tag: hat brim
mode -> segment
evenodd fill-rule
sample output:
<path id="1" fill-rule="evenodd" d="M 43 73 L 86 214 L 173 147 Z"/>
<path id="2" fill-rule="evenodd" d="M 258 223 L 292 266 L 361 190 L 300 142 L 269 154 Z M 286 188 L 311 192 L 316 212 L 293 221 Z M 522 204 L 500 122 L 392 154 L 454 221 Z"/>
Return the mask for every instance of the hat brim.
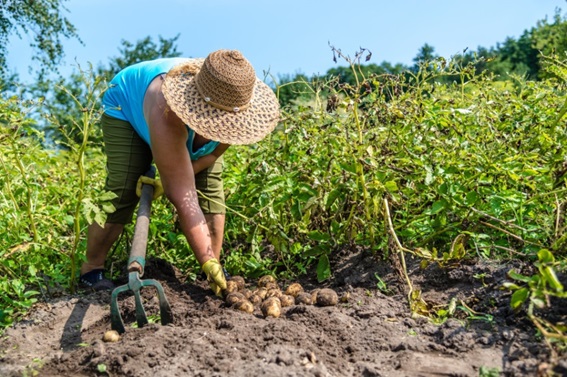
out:
<path id="1" fill-rule="evenodd" d="M 218 109 L 206 102 L 199 93 L 195 84 L 194 75 L 189 74 L 178 66 L 171 70 L 166 76 L 162 89 L 166 102 L 179 118 L 198 134 L 212 140 L 227 144 L 236 145 L 252 144 L 265 138 L 277 125 L 280 118 L 279 103 L 272 89 L 257 78 L 249 108 L 235 112 Z M 196 62 L 180 64 L 193 64 Z"/>

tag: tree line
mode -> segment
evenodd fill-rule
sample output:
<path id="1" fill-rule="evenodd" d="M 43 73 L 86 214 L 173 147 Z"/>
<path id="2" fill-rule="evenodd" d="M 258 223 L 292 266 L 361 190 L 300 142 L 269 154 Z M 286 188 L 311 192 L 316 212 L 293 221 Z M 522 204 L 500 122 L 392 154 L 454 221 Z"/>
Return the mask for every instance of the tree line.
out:
<path id="1" fill-rule="evenodd" d="M 41 106 L 43 115 L 48 114 L 49 122 L 38 116 L 36 120 L 39 128 L 45 131 L 50 140 L 65 144 L 65 140 L 77 137 L 72 128 L 66 126 L 79 117 L 81 112 L 69 95 L 79 98 L 94 90 L 94 95 L 105 89 L 105 85 L 120 69 L 139 61 L 164 57 L 177 57 L 182 55 L 177 46 L 178 35 L 172 38 L 158 37 L 157 42 L 148 36 L 134 43 L 123 40 L 118 49 L 120 55 L 108 59 L 108 64 L 100 64 L 96 67 L 85 67 L 65 78 L 57 74 L 57 67 L 64 55 L 62 38 L 81 40 L 75 27 L 64 15 L 64 0 L 25 0 L 6 2 L 0 16 L 0 84 L 5 94 L 17 90 L 22 97 L 42 98 Z M 430 65 L 433 70 L 448 64 L 457 64 L 480 73 L 493 74 L 497 80 L 507 80 L 516 75 L 532 80 L 542 80 L 548 74 L 542 68 L 542 59 L 551 56 L 565 57 L 567 49 L 567 20 L 558 8 L 551 20 L 545 19 L 523 32 L 519 38 L 510 37 L 492 47 L 479 47 L 475 50 L 468 49 L 455 56 L 443 57 L 436 54 L 434 46 L 426 43 L 421 47 L 410 65 L 384 61 L 380 64 L 370 63 L 372 52 L 361 49 L 352 60 L 343 55 L 340 50 L 330 45 L 335 61 L 339 54 L 351 65 L 331 68 L 325 74 L 309 77 L 302 73 L 280 76 L 274 86 L 282 106 L 291 106 L 308 101 L 313 97 L 312 88 L 321 87 L 325 97 L 330 95 L 323 87 L 324 83 L 333 80 L 340 85 L 356 86 L 356 77 L 352 68 L 356 65 L 358 73 L 365 77 L 374 77 L 378 80 L 384 77 L 416 73 L 424 65 Z M 37 77 L 33 84 L 15 87 L 19 76 L 10 72 L 7 60 L 7 46 L 10 36 L 33 35 L 31 46 L 35 53 L 33 59 L 38 62 Z M 445 82 L 459 78 L 443 75 L 438 79 Z"/>
<path id="2" fill-rule="evenodd" d="M 563 60 L 567 51 L 567 19 L 561 15 L 561 10 L 557 9 L 551 21 L 547 19 L 538 21 L 536 25 L 524 31 L 518 39 L 510 37 L 492 47 L 479 47 L 475 50 L 465 49 L 461 54 L 448 58 L 437 55 L 434 46 L 426 43 L 420 48 L 411 65 L 395 64 L 385 61 L 379 64 L 373 63 L 365 64 L 370 52 L 363 51 L 352 59 L 352 63 L 359 65 L 358 72 L 365 77 L 375 76 L 400 75 L 407 73 L 416 73 L 422 65 L 437 63 L 441 65 L 448 64 L 448 60 L 463 67 L 468 66 L 478 74 L 482 73 L 493 74 L 497 80 L 505 81 L 514 76 L 520 76 L 530 80 L 542 80 L 550 73 L 543 70 L 543 60 L 547 57 L 556 56 Z M 324 75 L 309 77 L 303 74 L 289 75 L 280 78 L 279 100 L 284 104 L 294 103 L 299 99 L 305 99 L 310 95 L 302 90 L 302 82 L 315 83 L 335 78 L 342 84 L 354 86 L 356 82 L 354 73 L 350 65 L 329 69 Z M 439 81 L 446 82 L 456 78 L 449 76 L 443 76 Z M 334 53 L 340 54 L 340 50 L 333 49 Z"/>

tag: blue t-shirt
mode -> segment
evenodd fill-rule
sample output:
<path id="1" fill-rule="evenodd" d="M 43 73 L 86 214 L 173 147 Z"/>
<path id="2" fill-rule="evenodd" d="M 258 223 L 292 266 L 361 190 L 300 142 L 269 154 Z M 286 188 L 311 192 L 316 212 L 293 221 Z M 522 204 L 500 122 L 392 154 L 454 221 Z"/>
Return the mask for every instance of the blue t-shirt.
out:
<path id="1" fill-rule="evenodd" d="M 129 122 L 142 139 L 151 146 L 149 127 L 144 117 L 143 108 L 144 97 L 147 89 L 152 80 L 161 74 L 167 73 L 173 67 L 190 59 L 184 58 L 163 58 L 154 60 L 137 63 L 122 70 L 110 81 L 109 88 L 105 93 L 102 100 L 104 112 L 109 116 Z M 217 141 L 210 141 L 194 152 L 192 146 L 195 132 L 188 126 L 189 136 L 187 142 L 187 146 L 191 160 L 196 160 L 200 157 L 212 153 L 219 144 Z"/>

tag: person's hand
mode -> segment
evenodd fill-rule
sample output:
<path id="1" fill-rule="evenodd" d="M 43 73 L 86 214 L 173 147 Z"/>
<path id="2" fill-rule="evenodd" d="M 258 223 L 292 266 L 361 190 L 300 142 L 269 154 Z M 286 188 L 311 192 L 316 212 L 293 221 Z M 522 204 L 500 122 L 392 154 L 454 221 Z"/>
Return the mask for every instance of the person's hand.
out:
<path id="1" fill-rule="evenodd" d="M 222 291 L 227 288 L 226 279 L 221 265 L 216 258 L 210 259 L 202 265 L 202 269 L 206 275 L 211 289 L 217 296 L 222 297 Z"/>

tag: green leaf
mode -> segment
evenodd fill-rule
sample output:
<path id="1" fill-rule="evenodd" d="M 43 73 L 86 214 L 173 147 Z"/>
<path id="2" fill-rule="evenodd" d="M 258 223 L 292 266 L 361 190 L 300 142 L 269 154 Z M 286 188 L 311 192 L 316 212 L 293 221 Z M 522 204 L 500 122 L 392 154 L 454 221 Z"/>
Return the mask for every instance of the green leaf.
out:
<path id="1" fill-rule="evenodd" d="M 93 219 L 92 212 L 85 212 L 84 215 L 86 220 L 88 224 L 92 224 L 93 223 Z"/>
<path id="2" fill-rule="evenodd" d="M 101 212 L 96 211 L 98 212 L 95 213 L 94 220 L 99 226 L 104 227 L 105 225 L 106 219 L 106 215 Z"/>
<path id="3" fill-rule="evenodd" d="M 343 162 L 339 164 L 341 168 L 353 174 L 356 174 L 356 165 L 354 164 L 348 164 Z"/>
<path id="4" fill-rule="evenodd" d="M 105 203 L 101 206 L 104 212 L 109 214 L 115 212 L 116 209 L 115 206 L 109 203 Z"/>
<path id="5" fill-rule="evenodd" d="M 35 296 L 40 294 L 40 292 L 33 290 L 29 290 L 24 293 L 24 297 L 28 298 L 31 297 Z"/>
<path id="6" fill-rule="evenodd" d="M 327 255 L 325 254 L 320 256 L 317 267 L 317 276 L 318 282 L 321 282 L 327 279 L 331 276 L 330 263 Z"/>
<path id="7" fill-rule="evenodd" d="M 398 187 L 395 181 L 387 181 L 384 185 L 387 191 L 391 193 L 395 193 L 398 191 Z"/>
<path id="8" fill-rule="evenodd" d="M 100 373 L 105 373 L 107 372 L 107 368 L 105 364 L 98 364 L 97 367 L 97 371 Z"/>
<path id="9" fill-rule="evenodd" d="M 434 202 L 431 208 L 430 214 L 436 214 L 440 212 L 444 209 L 445 209 L 448 203 L 447 202 L 445 199 L 441 199 L 441 200 Z"/>
<path id="10" fill-rule="evenodd" d="M 475 204 L 479 199 L 479 198 L 478 194 L 474 191 L 469 191 L 466 196 L 465 203 L 466 205 L 471 206 Z"/>
<path id="11" fill-rule="evenodd" d="M 256 261 L 250 260 L 246 260 L 244 264 L 248 267 L 252 269 L 253 270 L 261 268 L 261 264 Z"/>
<path id="12" fill-rule="evenodd" d="M 314 256 L 312 257 L 320 256 L 321 254 L 329 251 L 329 246 L 326 244 L 322 244 L 315 246 L 307 250 L 302 254 L 305 256 Z"/>
<path id="13" fill-rule="evenodd" d="M 512 295 L 511 302 L 511 308 L 516 309 L 523 305 L 526 300 L 527 299 L 529 294 L 529 290 L 526 288 L 521 288 L 513 293 Z"/>
<path id="14" fill-rule="evenodd" d="M 69 226 L 73 226 L 74 222 L 74 217 L 70 215 L 65 215 L 63 219 L 65 223 Z"/>
<path id="15" fill-rule="evenodd" d="M 334 189 L 328 194 L 325 206 L 327 210 L 330 209 L 330 208 L 336 200 L 338 198 L 339 198 L 342 192 L 340 189 Z"/>
<path id="16" fill-rule="evenodd" d="M 318 241 L 328 241 L 331 239 L 330 234 L 319 231 L 312 231 L 308 233 L 308 237 L 313 240 Z"/>
<path id="17" fill-rule="evenodd" d="M 515 291 L 521 288 L 516 284 L 509 282 L 504 282 L 502 285 L 503 288 L 510 290 Z"/>
<path id="18" fill-rule="evenodd" d="M 516 271 L 510 270 L 507 275 L 512 279 L 526 283 L 528 283 L 531 281 L 531 277 L 528 277 L 515 272 Z"/>
<path id="19" fill-rule="evenodd" d="M 549 250 L 545 249 L 541 249 L 538 253 L 538 259 L 543 263 L 554 263 L 555 261 L 555 259 L 553 255 Z"/>
<path id="20" fill-rule="evenodd" d="M 557 291 L 562 292 L 563 292 L 564 288 L 563 286 L 557 277 L 557 276 L 553 268 L 549 266 L 543 266 L 540 270 L 540 271 L 545 279 L 545 280 L 551 287 Z"/>
<path id="21" fill-rule="evenodd" d="M 118 197 L 114 192 L 108 191 L 104 191 L 98 198 L 98 200 L 102 202 L 110 201 Z"/>

